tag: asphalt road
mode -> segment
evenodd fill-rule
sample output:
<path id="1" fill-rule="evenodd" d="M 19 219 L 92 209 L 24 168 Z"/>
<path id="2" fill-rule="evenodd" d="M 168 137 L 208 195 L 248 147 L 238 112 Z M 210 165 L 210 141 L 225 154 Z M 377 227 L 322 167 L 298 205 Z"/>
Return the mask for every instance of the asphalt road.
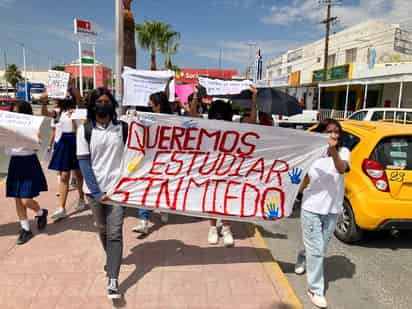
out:
<path id="1" fill-rule="evenodd" d="M 398 238 L 391 237 L 387 232 L 369 233 L 361 243 L 354 245 L 345 245 L 334 237 L 330 243 L 328 255 L 325 263 L 326 295 L 330 308 L 361 309 L 390 309 L 403 309 L 412 308 L 412 231 L 403 231 Z M 294 265 L 298 250 L 303 247 L 301 237 L 300 219 L 294 218 L 274 223 L 261 229 L 263 235 L 272 253 L 287 277 L 292 287 L 304 306 L 304 308 L 313 308 L 306 294 L 306 275 L 298 276 L 294 274 Z"/>

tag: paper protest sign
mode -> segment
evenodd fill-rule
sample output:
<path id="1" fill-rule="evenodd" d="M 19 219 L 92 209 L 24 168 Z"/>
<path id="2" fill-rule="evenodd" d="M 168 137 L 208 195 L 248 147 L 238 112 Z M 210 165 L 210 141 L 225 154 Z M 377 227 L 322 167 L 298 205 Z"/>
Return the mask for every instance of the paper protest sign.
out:
<path id="1" fill-rule="evenodd" d="M 162 91 L 165 91 L 168 83 L 174 75 L 173 71 L 153 71 L 137 70 L 129 68 L 125 68 L 122 76 L 124 83 L 123 106 L 148 106 L 149 102 L 149 98 L 151 94 Z M 169 82 L 169 99 L 174 100 L 175 93 L 174 90 L 174 81 Z"/>
<path id="2" fill-rule="evenodd" d="M 62 99 L 64 99 L 66 96 L 70 74 L 65 72 L 52 70 L 48 70 L 48 80 L 47 91 L 49 98 Z"/>
<path id="3" fill-rule="evenodd" d="M 207 94 L 211 96 L 216 95 L 232 95 L 241 93 L 244 90 L 248 90 L 252 84 L 254 83 L 248 80 L 241 81 L 225 80 L 214 79 L 203 77 L 199 77 L 199 84 L 206 89 Z"/>
<path id="4" fill-rule="evenodd" d="M 9 148 L 20 147 L 29 149 L 38 150 L 39 157 L 42 158 L 45 154 L 50 134 L 50 119 L 43 117 L 29 115 L 2 111 L 0 111 L 0 145 Z"/>
<path id="5" fill-rule="evenodd" d="M 192 84 L 184 84 L 180 85 L 176 85 L 175 88 L 176 95 L 179 97 L 182 103 L 188 103 L 188 97 L 192 94 L 194 93 L 194 85 Z"/>
<path id="6" fill-rule="evenodd" d="M 127 117 L 130 122 L 128 142 L 122 160 L 121 175 L 116 185 L 109 193 L 111 200 L 122 205 L 132 207 L 157 208 L 165 212 L 172 212 L 199 217 L 210 217 L 244 221 L 268 221 L 280 219 L 291 214 L 293 205 L 299 186 L 312 163 L 327 149 L 327 139 L 322 135 L 296 130 L 209 120 L 184 118 L 169 115 L 140 113 L 137 117 Z"/>

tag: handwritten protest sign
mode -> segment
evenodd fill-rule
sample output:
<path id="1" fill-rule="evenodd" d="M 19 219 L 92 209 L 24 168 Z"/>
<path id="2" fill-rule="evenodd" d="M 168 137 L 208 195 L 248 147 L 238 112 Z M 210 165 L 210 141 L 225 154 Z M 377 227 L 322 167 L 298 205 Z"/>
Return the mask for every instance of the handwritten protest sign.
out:
<path id="1" fill-rule="evenodd" d="M 175 88 L 176 95 L 179 97 L 182 103 L 188 103 L 188 97 L 192 94 L 194 93 L 194 84 L 183 84 L 181 85 L 176 85 Z"/>
<path id="2" fill-rule="evenodd" d="M 48 73 L 48 83 L 47 88 L 48 96 L 51 98 L 62 99 L 66 97 L 70 75 L 70 74 L 65 72 L 59 71 L 49 70 Z"/>
<path id="3" fill-rule="evenodd" d="M 199 84 L 205 88 L 208 95 L 212 96 L 215 95 L 232 95 L 241 93 L 244 90 L 248 90 L 253 83 L 248 80 L 241 81 L 225 80 L 214 79 L 203 77 L 199 77 Z"/>
<path id="4" fill-rule="evenodd" d="M 0 112 L 0 170 L 0 174 L 7 173 L 8 158 L 5 154 L 6 150 L 13 148 L 21 148 L 19 147 L 30 149 L 37 150 L 38 157 L 42 160 L 47 156 L 47 147 L 50 136 L 50 119 L 43 117 L 34 116 L 23 114 L 1 111 Z"/>
<path id="5" fill-rule="evenodd" d="M 276 220 L 291 214 L 293 202 L 300 184 L 309 167 L 321 154 L 327 146 L 327 139 L 321 135 L 295 130 L 217 121 L 140 113 L 136 118 L 129 115 L 129 136 L 126 149 L 123 156 L 121 176 L 117 184 L 109 193 L 111 199 L 116 203 L 132 207 L 158 208 L 166 212 L 175 212 L 191 216 L 223 218 L 231 220 L 249 221 Z"/>
<path id="6" fill-rule="evenodd" d="M 78 108 L 80 109 L 75 109 L 72 114 L 70 118 L 73 120 L 86 120 L 87 118 L 87 109 L 82 109 Z"/>
<path id="7" fill-rule="evenodd" d="M 129 68 L 125 68 L 122 76 L 124 81 L 124 85 L 123 106 L 148 106 L 150 95 L 157 92 L 165 91 L 169 80 L 174 76 L 173 71 L 153 71 L 137 70 Z M 174 80 L 169 83 L 169 99 L 174 101 L 175 94 L 175 90 Z"/>

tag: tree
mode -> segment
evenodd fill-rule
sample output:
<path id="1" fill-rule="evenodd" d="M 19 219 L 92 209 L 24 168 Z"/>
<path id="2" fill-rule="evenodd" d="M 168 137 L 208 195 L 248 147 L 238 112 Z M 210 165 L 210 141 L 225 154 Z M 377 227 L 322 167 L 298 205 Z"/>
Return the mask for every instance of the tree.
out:
<path id="1" fill-rule="evenodd" d="M 51 69 L 57 71 L 65 71 L 64 65 L 56 65 L 51 68 Z"/>
<path id="2" fill-rule="evenodd" d="M 157 68 L 156 59 L 157 51 L 165 48 L 165 42 L 168 41 L 170 42 L 171 39 L 167 40 L 169 34 L 169 37 L 173 32 L 173 41 L 177 34 L 177 33 L 173 31 L 170 25 L 162 22 L 156 21 L 146 21 L 142 24 L 136 24 L 136 30 L 139 44 L 142 48 L 150 51 L 151 58 L 150 65 L 150 70 L 156 70 Z"/>
<path id="3" fill-rule="evenodd" d="M 123 24 L 124 22 L 123 29 L 123 59 L 124 65 L 129 67 L 136 68 L 136 58 L 135 27 L 135 22 L 133 14 L 131 10 L 131 6 L 132 0 L 123 0 Z"/>
<path id="4" fill-rule="evenodd" d="M 168 31 L 163 34 L 163 37 L 161 41 L 161 47 L 160 49 L 163 54 L 165 58 L 165 68 L 168 69 L 174 69 L 175 67 L 172 63 L 172 61 L 171 56 L 176 54 L 178 50 L 179 45 L 180 44 L 176 41 L 180 39 L 180 33 L 177 32 L 173 30 L 169 27 Z"/>
<path id="5" fill-rule="evenodd" d="M 20 71 L 17 66 L 18 65 L 12 64 L 11 64 L 7 66 L 7 68 L 4 77 L 8 83 L 15 87 L 17 83 L 23 80 L 23 78 Z"/>

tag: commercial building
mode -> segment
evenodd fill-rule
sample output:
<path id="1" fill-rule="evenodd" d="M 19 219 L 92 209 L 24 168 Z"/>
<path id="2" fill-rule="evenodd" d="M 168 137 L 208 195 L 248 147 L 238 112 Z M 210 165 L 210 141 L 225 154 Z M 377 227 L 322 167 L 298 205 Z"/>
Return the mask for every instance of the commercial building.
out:
<path id="1" fill-rule="evenodd" d="M 266 83 L 271 86 L 279 88 L 296 97 L 305 105 L 306 109 L 321 109 L 341 111 L 346 116 L 353 111 L 365 107 L 412 107 L 412 34 L 400 28 L 399 25 L 387 24 L 380 21 L 370 20 L 346 29 L 330 36 L 328 64 L 327 81 L 324 81 L 324 39 L 306 45 L 288 52 L 269 61 L 266 67 Z M 320 88 L 325 88 L 325 94 L 320 101 Z"/>
<path id="2" fill-rule="evenodd" d="M 96 87 L 113 87 L 113 81 L 112 72 L 111 68 L 104 66 L 101 62 L 96 61 Z M 87 91 L 88 90 L 93 89 L 93 64 L 84 63 L 82 64 L 83 82 L 83 89 Z M 64 66 L 65 72 L 71 73 L 71 78 L 75 79 L 75 84 L 78 88 L 80 83 L 79 79 L 80 73 L 79 61 L 77 60 L 69 64 Z"/>
<path id="3" fill-rule="evenodd" d="M 213 69 L 192 68 L 183 68 L 178 72 L 176 72 L 176 82 L 181 83 L 195 83 L 199 76 L 214 78 L 225 79 L 235 79 L 238 75 L 238 71 L 236 70 Z"/>

